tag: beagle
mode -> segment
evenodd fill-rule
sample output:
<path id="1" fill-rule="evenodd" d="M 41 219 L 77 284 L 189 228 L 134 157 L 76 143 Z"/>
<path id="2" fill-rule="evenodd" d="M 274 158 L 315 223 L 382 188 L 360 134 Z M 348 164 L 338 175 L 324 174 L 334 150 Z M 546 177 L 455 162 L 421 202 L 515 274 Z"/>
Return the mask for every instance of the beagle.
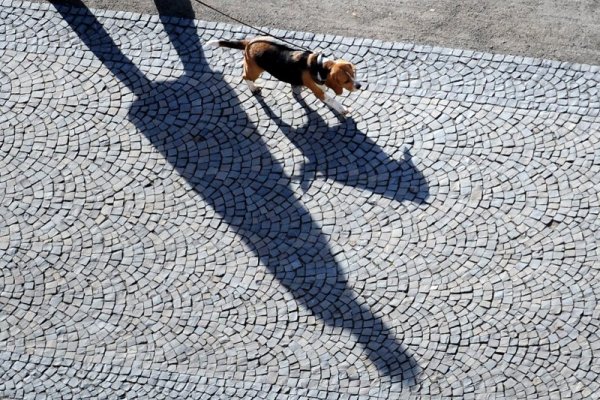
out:
<path id="1" fill-rule="evenodd" d="M 339 113 L 345 115 L 350 112 L 333 98 L 327 95 L 326 90 L 329 86 L 337 95 L 341 95 L 344 89 L 352 92 L 361 88 L 362 84 L 355 79 L 355 66 L 350 62 L 343 60 L 327 60 L 322 54 L 292 48 L 270 37 L 258 37 L 250 40 L 217 40 L 208 42 L 207 45 L 215 47 L 223 47 L 244 50 L 243 77 L 249 88 L 254 93 L 258 93 L 261 89 L 254 83 L 265 70 L 279 80 L 289 83 L 295 87 L 305 86 L 311 90 L 319 99 Z"/>

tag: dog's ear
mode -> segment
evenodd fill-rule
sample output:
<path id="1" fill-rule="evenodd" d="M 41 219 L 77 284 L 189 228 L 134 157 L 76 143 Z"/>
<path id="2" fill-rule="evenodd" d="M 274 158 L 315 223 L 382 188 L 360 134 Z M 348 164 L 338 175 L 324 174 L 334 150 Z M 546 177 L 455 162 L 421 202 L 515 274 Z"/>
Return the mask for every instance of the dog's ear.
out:
<path id="1" fill-rule="evenodd" d="M 336 65 L 336 61 L 326 61 L 323 66 L 329 71 L 325 84 L 334 91 L 337 95 L 341 95 L 343 92 L 343 88 L 340 82 L 340 73 L 344 73 Z"/>

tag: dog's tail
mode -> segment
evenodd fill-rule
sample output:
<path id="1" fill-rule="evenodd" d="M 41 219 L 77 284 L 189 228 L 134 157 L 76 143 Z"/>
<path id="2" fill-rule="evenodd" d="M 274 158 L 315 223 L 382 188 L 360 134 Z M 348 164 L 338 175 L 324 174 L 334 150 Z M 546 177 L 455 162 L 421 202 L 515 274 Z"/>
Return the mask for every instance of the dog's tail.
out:
<path id="1" fill-rule="evenodd" d="M 249 42 L 248 40 L 213 40 L 206 43 L 206 45 L 210 47 L 223 47 L 242 50 L 245 49 Z"/>

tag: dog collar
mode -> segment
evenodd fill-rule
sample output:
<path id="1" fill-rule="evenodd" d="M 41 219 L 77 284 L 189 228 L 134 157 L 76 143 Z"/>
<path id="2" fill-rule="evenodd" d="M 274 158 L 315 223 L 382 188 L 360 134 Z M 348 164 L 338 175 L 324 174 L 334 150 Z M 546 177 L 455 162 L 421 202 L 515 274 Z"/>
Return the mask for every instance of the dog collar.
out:
<path id="1" fill-rule="evenodd" d="M 328 76 L 329 72 L 324 66 L 325 61 L 322 53 L 318 53 L 315 71 L 313 75 L 314 80 L 320 85 L 324 85 Z"/>

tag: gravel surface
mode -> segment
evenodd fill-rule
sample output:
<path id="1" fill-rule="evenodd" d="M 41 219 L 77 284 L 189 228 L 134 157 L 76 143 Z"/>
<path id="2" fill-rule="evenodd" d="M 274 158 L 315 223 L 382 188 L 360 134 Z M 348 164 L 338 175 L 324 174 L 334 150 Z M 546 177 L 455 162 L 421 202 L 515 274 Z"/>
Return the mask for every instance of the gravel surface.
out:
<path id="1" fill-rule="evenodd" d="M 573 1 L 541 0 L 508 0 L 504 1 L 480 0 L 455 1 L 451 0 L 403 0 L 391 2 L 387 0 L 358 1 L 354 0 L 331 0 L 326 2 L 319 0 L 283 1 L 265 0 L 205 0 L 209 4 L 216 5 L 222 11 L 255 26 L 265 26 L 302 31 L 338 34 L 379 39 L 528 56 L 599 65 L 600 61 L 600 2 L 595 0 Z M 195 2 L 191 8 L 182 0 L 166 1 L 156 1 L 165 14 L 214 21 L 233 22 Z M 115 0 L 93 0 L 84 2 L 88 7 L 156 13 L 158 8 L 152 0 L 131 0 L 126 2 Z"/>

